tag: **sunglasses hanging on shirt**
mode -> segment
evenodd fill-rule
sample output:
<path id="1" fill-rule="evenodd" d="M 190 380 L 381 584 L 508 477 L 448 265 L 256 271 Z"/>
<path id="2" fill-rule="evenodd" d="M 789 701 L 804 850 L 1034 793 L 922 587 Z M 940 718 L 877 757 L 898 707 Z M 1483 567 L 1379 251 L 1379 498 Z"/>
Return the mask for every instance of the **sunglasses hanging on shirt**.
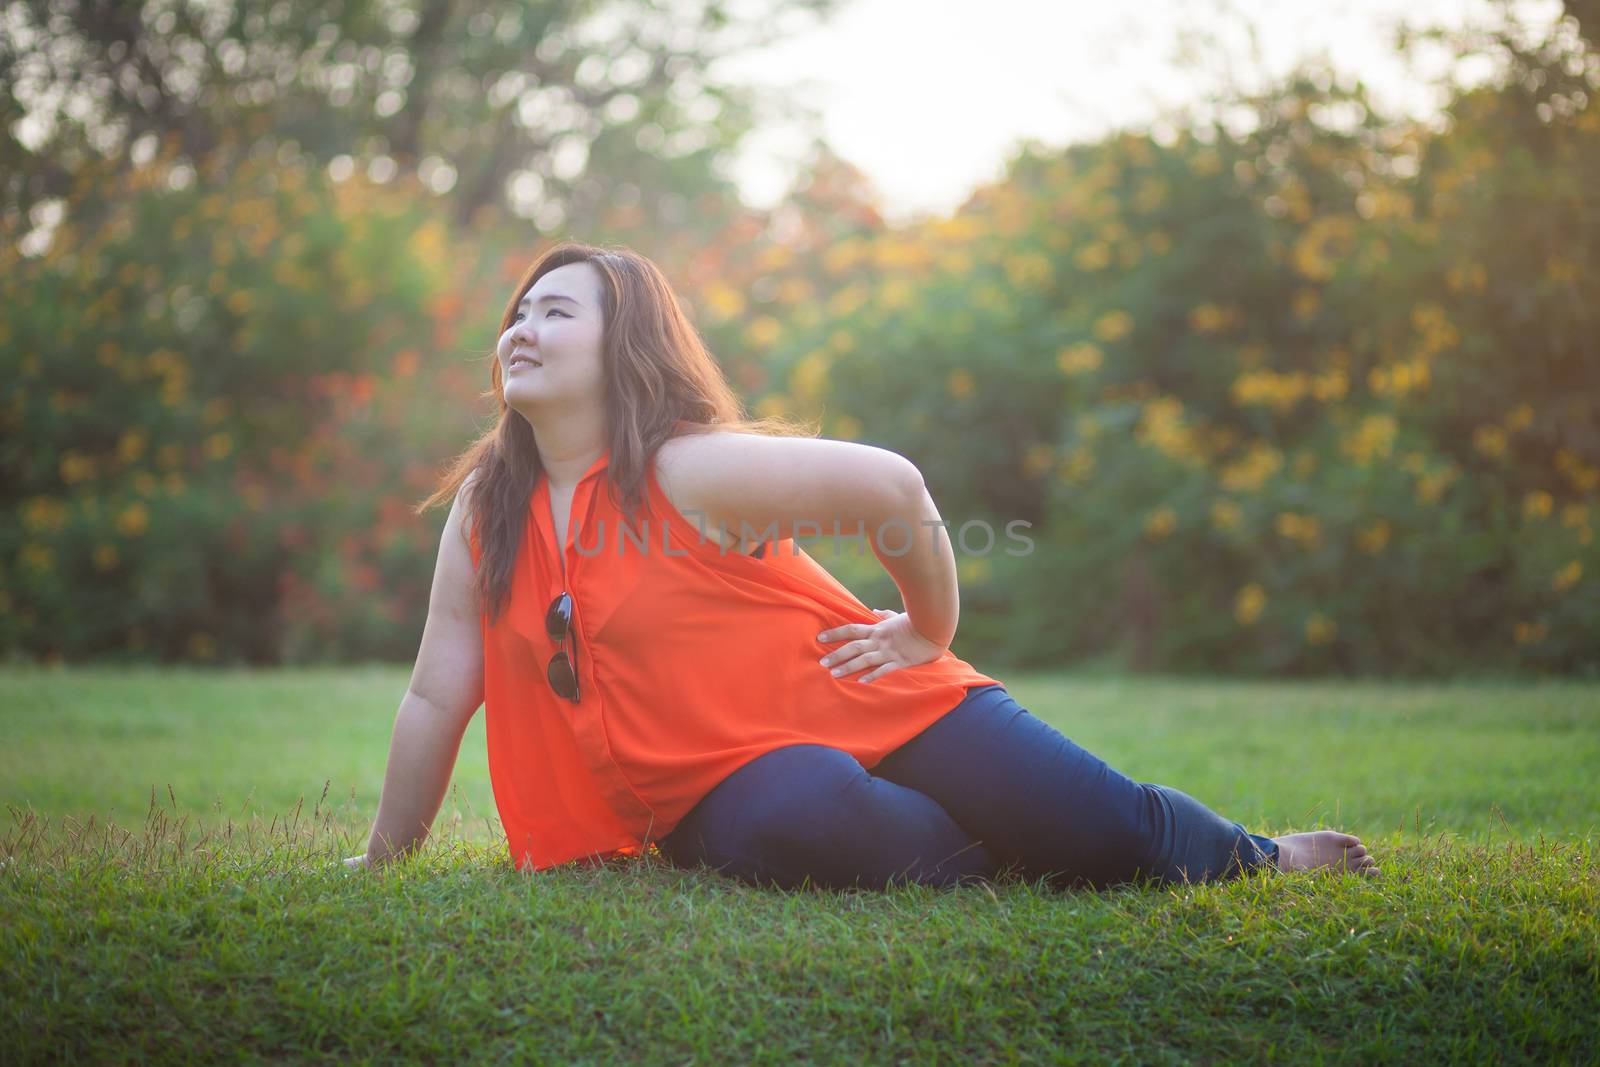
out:
<path id="1" fill-rule="evenodd" d="M 553 690 L 560 696 L 576 704 L 580 702 L 581 698 L 574 660 L 567 652 L 565 646 L 572 629 L 573 598 L 564 590 L 554 600 L 547 611 L 545 622 L 547 634 L 558 643 L 558 650 L 547 665 L 547 679 Z M 575 651 L 575 637 L 572 644 Z"/>

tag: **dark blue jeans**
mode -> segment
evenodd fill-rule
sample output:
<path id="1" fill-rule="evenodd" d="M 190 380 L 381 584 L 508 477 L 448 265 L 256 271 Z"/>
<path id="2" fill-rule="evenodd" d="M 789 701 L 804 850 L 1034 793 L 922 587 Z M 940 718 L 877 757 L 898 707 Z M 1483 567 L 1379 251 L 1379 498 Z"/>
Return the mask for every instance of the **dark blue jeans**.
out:
<path id="1" fill-rule="evenodd" d="M 1007 870 L 1065 888 L 1098 888 L 1149 878 L 1161 883 L 1214 881 L 1277 865 L 1277 844 L 1217 814 L 1177 788 L 1131 780 L 1020 706 L 1001 685 L 973 687 L 958 706 L 867 772 L 848 752 L 807 743 L 773 750 L 739 768 L 703 798 L 658 846 L 669 862 L 682 867 L 708 866 L 755 885 L 881 888 L 902 881 L 944 886 L 987 879 Z"/>

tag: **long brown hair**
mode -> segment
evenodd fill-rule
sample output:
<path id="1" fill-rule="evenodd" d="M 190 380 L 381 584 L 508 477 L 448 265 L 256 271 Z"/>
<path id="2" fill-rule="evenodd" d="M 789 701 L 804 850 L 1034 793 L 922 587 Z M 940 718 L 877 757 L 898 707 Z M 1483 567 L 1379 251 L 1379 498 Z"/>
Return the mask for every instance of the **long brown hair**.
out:
<path id="1" fill-rule="evenodd" d="M 651 261 L 630 249 L 563 242 L 545 251 L 525 273 L 507 304 L 497 338 L 510 328 L 519 302 L 543 274 L 572 263 L 589 262 L 602 278 L 603 329 L 601 346 L 605 425 L 609 454 L 606 477 L 613 502 L 619 499 L 630 524 L 644 499 L 646 467 L 659 447 L 671 437 L 722 430 L 782 436 L 818 436 L 816 426 L 785 417 L 751 418 L 682 308 L 664 276 Z M 415 507 L 416 514 L 452 499 L 474 474 L 467 503 L 482 552 L 473 585 L 477 603 L 492 625 L 505 606 L 518 547 L 527 521 L 531 496 L 543 468 L 530 423 L 503 399 L 500 359 L 490 349 L 490 388 L 479 397 L 499 403 L 498 422 L 455 459 L 434 493 Z"/>

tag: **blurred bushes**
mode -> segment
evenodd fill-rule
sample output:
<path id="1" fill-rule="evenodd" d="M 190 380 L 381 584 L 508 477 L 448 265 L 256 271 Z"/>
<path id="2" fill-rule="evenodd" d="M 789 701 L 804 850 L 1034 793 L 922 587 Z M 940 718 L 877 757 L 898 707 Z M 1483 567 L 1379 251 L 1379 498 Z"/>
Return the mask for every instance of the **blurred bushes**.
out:
<path id="1" fill-rule="evenodd" d="M 914 457 L 951 523 L 989 522 L 996 545 L 973 526 L 958 548 L 964 614 L 956 651 L 982 665 L 1059 665 L 1088 656 L 1165 669 L 1273 672 L 1595 671 L 1600 640 L 1600 435 L 1596 295 L 1600 290 L 1600 112 L 1571 76 L 1514 55 L 1505 84 L 1459 95 L 1443 132 L 1379 122 L 1359 94 L 1303 78 L 1252 102 L 1246 131 L 1216 125 L 1019 155 L 1008 176 L 951 217 L 891 230 L 850 167 L 826 157 L 771 216 L 696 197 L 696 233 L 641 229 L 637 213 L 619 205 L 579 239 L 632 243 L 666 267 L 752 408 L 822 416 L 825 435 L 868 440 Z M 409 509 L 492 409 L 479 395 L 500 307 L 536 242 L 500 215 L 461 230 L 405 180 L 380 186 L 269 158 L 183 182 L 163 157 L 131 172 L 84 178 L 46 252 L 0 263 L 4 516 L 0 523 L 0 646 L 23 655 L 269 662 L 413 656 L 421 627 L 443 513 L 417 519 Z M 874 607 L 898 603 L 875 559 L 815 551 Z M 1035 547 L 1016 556 L 1015 521 Z"/>
<path id="2" fill-rule="evenodd" d="M 1419 672 L 1519 668 L 1590 673 L 1600 664 L 1600 554 L 1592 533 L 1600 517 L 1600 210 L 1591 179 L 1600 169 L 1600 111 L 1515 68 L 1509 85 L 1461 95 L 1442 134 L 1378 123 L 1359 94 L 1300 80 L 1253 104 L 1257 119 L 1247 134 L 1199 128 L 1165 137 L 1123 136 L 1057 153 L 1028 152 L 956 216 L 912 230 L 865 234 L 832 246 L 806 265 L 805 288 L 830 295 L 825 314 L 798 323 L 776 352 L 788 390 L 770 405 L 824 413 L 827 432 L 867 435 L 919 460 L 949 521 L 1032 521 L 1033 554 L 986 553 L 976 528 L 961 561 L 964 607 L 959 651 L 980 662 L 1046 665 L 1097 655 L 1147 668 L 1276 672 Z M 878 604 L 895 602 L 888 581 L 849 560 Z"/>
<path id="3" fill-rule="evenodd" d="M 464 313 L 483 314 L 447 229 L 423 211 L 413 189 L 327 182 L 320 174 L 260 161 L 171 188 L 160 160 L 126 174 L 88 174 L 73 195 L 93 200 L 94 227 L 80 230 L 70 212 L 43 256 L 8 258 L 0 288 L 7 311 L 0 353 L 8 393 L 5 410 L 6 520 L 0 531 L 5 573 L 4 645 L 65 655 L 249 661 L 396 654 L 410 641 L 430 583 L 431 544 L 406 507 L 431 485 L 435 465 L 421 457 L 446 454 L 461 437 L 478 383 L 462 364 L 456 330 Z"/>

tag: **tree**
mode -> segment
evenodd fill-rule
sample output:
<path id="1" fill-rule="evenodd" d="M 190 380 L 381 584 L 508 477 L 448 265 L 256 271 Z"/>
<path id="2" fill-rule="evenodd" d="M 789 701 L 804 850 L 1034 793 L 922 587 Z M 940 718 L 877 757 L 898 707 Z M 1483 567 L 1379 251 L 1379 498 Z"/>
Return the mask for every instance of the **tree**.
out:
<path id="1" fill-rule="evenodd" d="M 614 159 L 623 146 L 659 167 L 692 158 L 702 172 L 748 128 L 751 92 L 713 83 L 705 73 L 716 60 L 791 33 L 801 20 L 829 13 L 838 0 L 758 0 L 733 7 L 723 0 L 496 0 L 470 3 L 460 0 L 8 0 L 0 12 L 0 212 L 12 230 L 42 201 L 63 196 L 82 169 L 106 160 L 125 167 L 173 145 L 178 167 L 204 160 L 222 167 L 252 151 L 343 167 L 366 164 L 374 176 L 415 174 L 465 221 L 487 206 L 503 205 L 547 228 L 590 215 L 622 178 L 587 167 L 598 144 Z"/>

